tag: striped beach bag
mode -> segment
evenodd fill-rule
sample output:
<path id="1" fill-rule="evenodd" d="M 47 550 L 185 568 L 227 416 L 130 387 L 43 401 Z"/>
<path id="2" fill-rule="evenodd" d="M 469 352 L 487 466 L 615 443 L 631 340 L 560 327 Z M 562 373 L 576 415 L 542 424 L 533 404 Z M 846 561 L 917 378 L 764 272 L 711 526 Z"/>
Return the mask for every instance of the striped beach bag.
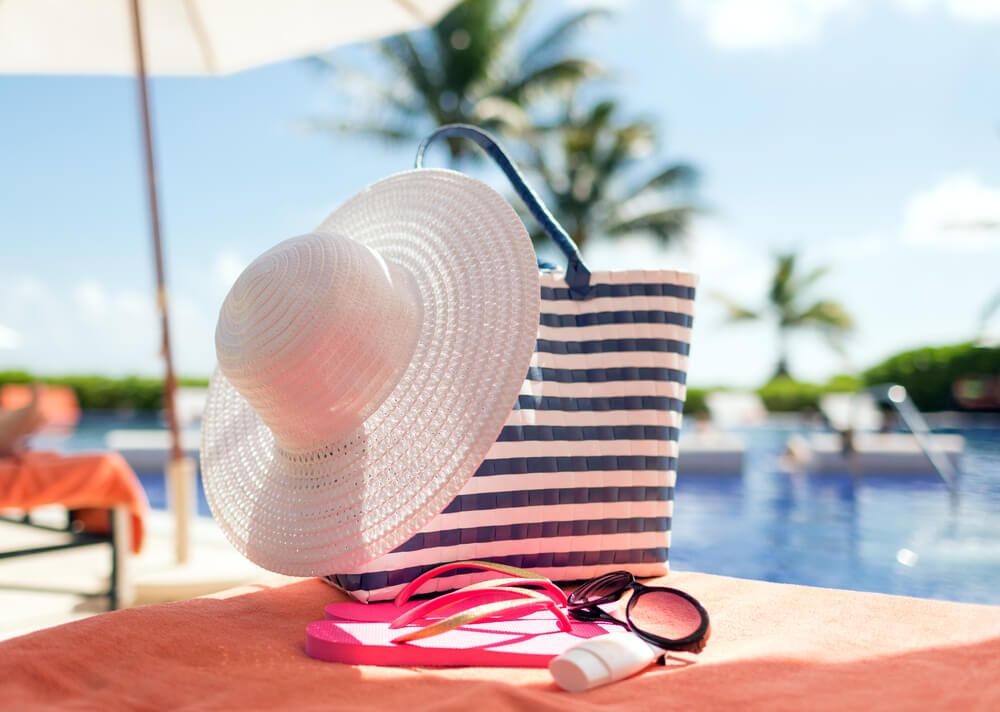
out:
<path id="1" fill-rule="evenodd" d="M 471 479 L 449 505 L 420 532 L 390 552 L 351 572 L 328 576 L 326 580 L 364 602 L 391 599 L 406 583 L 439 564 L 463 560 L 491 560 L 537 571 L 555 581 L 580 580 L 623 568 L 641 577 L 667 573 L 674 491 L 696 282 L 693 274 L 661 270 L 590 272 L 569 236 L 554 220 L 492 137 L 471 126 L 446 126 L 431 134 L 418 151 L 417 168 L 427 144 L 439 137 L 464 137 L 474 140 L 500 165 L 529 209 L 568 258 L 566 270 L 541 268 L 541 310 L 536 347 L 521 392 L 498 438 Z M 459 571 L 430 580 L 422 592 L 450 590 L 491 575 Z"/>

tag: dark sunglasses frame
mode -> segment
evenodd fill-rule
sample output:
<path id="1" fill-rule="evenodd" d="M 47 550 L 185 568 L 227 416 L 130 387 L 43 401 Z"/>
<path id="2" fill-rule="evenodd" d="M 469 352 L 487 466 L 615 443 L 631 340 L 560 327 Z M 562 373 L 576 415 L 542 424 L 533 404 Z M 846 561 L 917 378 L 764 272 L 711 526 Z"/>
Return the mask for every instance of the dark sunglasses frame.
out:
<path id="1" fill-rule="evenodd" d="M 567 605 L 571 616 L 582 621 L 601 621 L 622 625 L 650 644 L 664 650 L 700 653 L 705 646 L 710 634 L 710 625 L 708 613 L 698 601 L 688 594 L 677 589 L 665 587 L 652 587 L 638 582 L 632 574 L 626 571 L 616 571 L 598 577 L 584 583 L 569 595 Z M 631 618 L 631 612 L 643 595 L 652 592 L 666 593 L 679 597 L 692 606 L 700 614 L 701 622 L 693 634 L 680 639 L 671 639 L 662 637 L 641 629 L 634 624 Z M 603 610 L 600 606 L 616 602 L 628 591 L 633 591 L 625 610 L 625 620 L 618 619 Z M 590 598 L 589 593 L 613 586 L 610 592 L 595 598 Z"/>

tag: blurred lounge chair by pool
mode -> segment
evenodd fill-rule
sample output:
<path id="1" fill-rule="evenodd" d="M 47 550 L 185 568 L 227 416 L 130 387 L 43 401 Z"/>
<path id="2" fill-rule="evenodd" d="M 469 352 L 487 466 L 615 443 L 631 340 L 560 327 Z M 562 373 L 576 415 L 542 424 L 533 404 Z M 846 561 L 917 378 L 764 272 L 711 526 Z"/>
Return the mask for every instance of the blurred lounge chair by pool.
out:
<path id="1" fill-rule="evenodd" d="M 166 468 L 170 453 L 170 432 L 165 429 L 116 429 L 108 432 L 105 436 L 105 444 L 108 449 L 120 453 L 137 472 L 160 472 Z M 191 458 L 196 464 L 199 460 L 200 438 L 199 427 L 207 395 L 207 388 L 183 387 L 177 390 L 175 398 L 175 407 L 179 424 L 183 429 L 181 433 L 181 446 L 185 456 Z"/>
<path id="2" fill-rule="evenodd" d="M 706 402 L 710 417 L 709 421 L 697 420 L 695 429 L 682 432 L 680 440 L 679 474 L 684 475 L 690 474 L 731 475 L 739 476 L 743 474 L 746 446 L 744 436 L 730 431 L 739 428 L 751 427 L 763 423 L 767 418 L 767 411 L 758 394 L 751 392 L 721 391 L 708 394 Z"/>
<path id="3" fill-rule="evenodd" d="M 845 453 L 842 436 L 837 433 L 817 433 L 810 436 L 806 442 L 807 448 L 803 453 L 801 462 L 808 471 L 823 472 L 848 472 L 917 475 L 936 475 L 936 471 L 914 437 L 908 433 L 880 433 L 867 432 L 853 434 L 853 453 Z M 964 449 L 964 438 L 958 434 L 933 435 L 936 448 L 947 457 L 954 467 L 958 469 Z"/>
<path id="4" fill-rule="evenodd" d="M 898 386 L 881 387 L 887 394 L 860 393 L 828 394 L 821 399 L 820 409 L 833 432 L 814 433 L 807 436 L 795 435 L 789 440 L 787 451 L 793 465 L 806 471 L 863 474 L 887 474 L 939 476 L 953 489 L 952 474 L 959 469 L 966 441 L 959 435 L 930 433 L 921 415 L 906 397 L 905 391 Z M 906 426 L 911 432 L 896 432 L 899 426 Z M 888 397 L 889 392 L 897 398 Z"/>
<path id="5" fill-rule="evenodd" d="M 179 423 L 182 427 L 194 424 L 200 423 L 204 409 L 208 392 L 208 388 L 185 386 L 176 389 L 174 405 Z"/>
<path id="6" fill-rule="evenodd" d="M 170 432 L 164 429 L 120 429 L 109 431 L 105 437 L 105 443 L 108 449 L 120 453 L 137 472 L 159 472 L 165 468 L 169 459 L 170 449 Z M 191 429 L 186 429 L 181 432 L 181 445 L 185 456 L 192 458 L 197 464 L 199 460 L 200 438 L 200 431 Z"/>
<path id="7" fill-rule="evenodd" d="M 763 424 L 768 419 L 768 412 L 760 396 L 752 391 L 719 391 L 710 393 L 706 397 L 706 403 L 714 426 L 723 429 L 727 429 L 751 427 Z"/>
<path id="8" fill-rule="evenodd" d="M 47 532 L 44 542 L 0 551 L 0 561 L 108 543 L 111 551 L 111 572 L 106 593 L 111 609 L 131 603 L 132 593 L 128 571 L 128 557 L 141 548 L 146 499 L 135 474 L 121 457 L 113 453 L 63 455 L 55 452 L 34 452 L 27 449 L 26 440 L 38 432 L 71 432 L 79 417 L 79 408 L 74 394 L 69 389 L 22 385 L 6 385 L 0 392 L 0 491 L 0 522 Z M 65 525 L 42 524 L 32 518 L 33 511 L 52 506 L 65 507 Z"/>
<path id="9" fill-rule="evenodd" d="M 863 392 L 861 393 L 834 393 L 823 395 L 820 399 L 819 408 L 830 427 L 839 432 L 843 432 L 847 430 L 862 431 L 878 431 L 884 426 L 883 415 L 871 393 Z"/>

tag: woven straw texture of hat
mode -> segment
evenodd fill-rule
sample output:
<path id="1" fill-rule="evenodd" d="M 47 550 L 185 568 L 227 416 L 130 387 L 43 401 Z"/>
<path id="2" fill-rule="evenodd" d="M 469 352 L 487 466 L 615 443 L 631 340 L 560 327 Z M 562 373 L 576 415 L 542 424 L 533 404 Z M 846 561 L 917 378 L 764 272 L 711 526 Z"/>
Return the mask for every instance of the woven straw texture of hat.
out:
<path id="1" fill-rule="evenodd" d="M 317 230 L 318 234 L 342 235 L 375 250 L 391 268 L 407 272 L 417 299 L 418 326 L 412 356 L 395 386 L 352 432 L 307 450 L 283 448 L 261 416 L 219 369 L 213 377 L 202 427 L 202 469 L 208 503 L 231 543 L 251 560 L 268 569 L 292 575 L 318 575 L 358 566 L 394 548 L 442 511 L 472 475 L 496 439 L 521 387 L 534 347 L 539 314 L 539 284 L 534 252 L 521 220 L 501 196 L 483 183 L 450 170 L 422 169 L 398 174 L 370 186 L 335 211 Z M 370 364 L 351 362 L 341 356 L 336 367 L 346 370 L 338 377 L 374 378 Z M 293 315 L 296 304 L 275 304 L 299 324 L 308 324 L 312 314 Z M 350 328 L 394 329 L 373 316 L 368 323 Z M 315 278 L 316 269 L 300 264 L 304 280 Z M 297 383 L 291 389 L 306 398 L 309 384 Z"/>

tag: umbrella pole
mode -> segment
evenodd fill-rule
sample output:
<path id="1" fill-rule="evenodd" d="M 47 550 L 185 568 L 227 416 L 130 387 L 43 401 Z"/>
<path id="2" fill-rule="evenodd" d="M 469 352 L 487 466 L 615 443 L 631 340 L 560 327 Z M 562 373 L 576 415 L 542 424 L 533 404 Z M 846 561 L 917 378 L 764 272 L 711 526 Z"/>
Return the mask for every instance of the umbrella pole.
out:
<path id="1" fill-rule="evenodd" d="M 177 563 L 186 563 L 190 555 L 190 518 L 192 514 L 194 463 L 183 454 L 175 405 L 176 382 L 170 336 L 168 304 L 161 235 L 161 225 L 157 191 L 156 170 L 141 15 L 139 0 L 131 0 L 131 9 L 138 94 L 142 124 L 148 208 L 154 258 L 158 305 L 162 338 L 162 353 L 165 365 L 163 399 L 170 436 L 170 452 L 166 475 L 176 519 L 175 552 Z"/>

